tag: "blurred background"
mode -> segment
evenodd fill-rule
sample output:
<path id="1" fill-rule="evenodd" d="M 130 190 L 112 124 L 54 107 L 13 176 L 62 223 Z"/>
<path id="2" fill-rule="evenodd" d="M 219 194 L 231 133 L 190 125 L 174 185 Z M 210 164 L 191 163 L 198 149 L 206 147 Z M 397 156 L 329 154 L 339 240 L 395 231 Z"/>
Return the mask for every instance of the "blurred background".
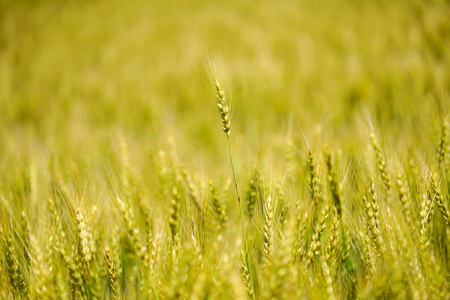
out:
<path id="1" fill-rule="evenodd" d="M 267 147 L 280 145 L 290 131 L 299 146 L 303 143 L 302 131 L 311 142 L 317 138 L 350 150 L 360 143 L 367 144 L 367 132 L 372 125 L 389 147 L 410 147 L 418 140 L 435 141 L 430 134 L 448 112 L 450 79 L 450 3 L 446 1 L 362 1 L 358 0 L 290 1 L 139 1 L 94 0 L 90 1 L 16 1 L 0 0 L 0 151 L 3 168 L 12 157 L 24 159 L 53 151 L 61 157 L 90 164 L 110 155 L 116 148 L 118 134 L 123 134 L 135 151 L 154 154 L 170 134 L 174 136 L 178 146 L 192 164 L 203 163 L 210 166 L 227 153 L 208 73 L 208 60 L 214 60 L 218 66 L 232 110 L 232 135 L 240 158 L 256 156 Z"/>

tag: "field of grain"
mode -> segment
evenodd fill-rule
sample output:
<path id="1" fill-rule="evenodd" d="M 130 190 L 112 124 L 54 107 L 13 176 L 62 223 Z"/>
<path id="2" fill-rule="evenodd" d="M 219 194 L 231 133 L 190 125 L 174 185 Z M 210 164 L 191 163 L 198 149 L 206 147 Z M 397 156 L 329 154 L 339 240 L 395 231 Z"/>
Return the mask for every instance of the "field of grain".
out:
<path id="1" fill-rule="evenodd" d="M 377 1 L 347 0 L 216 1 L 194 0 L 180 1 L 108 0 L 52 1 L 0 0 L 0 299 L 450 299 L 450 2 L 445 0 Z"/>

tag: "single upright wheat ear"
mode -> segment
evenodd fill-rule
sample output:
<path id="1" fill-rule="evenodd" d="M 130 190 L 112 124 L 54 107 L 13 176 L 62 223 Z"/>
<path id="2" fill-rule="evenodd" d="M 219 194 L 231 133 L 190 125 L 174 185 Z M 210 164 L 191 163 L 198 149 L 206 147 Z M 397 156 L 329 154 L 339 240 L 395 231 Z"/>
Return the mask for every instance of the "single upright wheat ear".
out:
<path id="1" fill-rule="evenodd" d="M 248 247 L 247 238 L 245 231 L 243 216 L 242 211 L 241 203 L 237 181 L 236 173 L 233 158 L 231 144 L 231 137 L 230 133 L 231 125 L 229 117 L 229 108 L 225 100 L 225 94 L 216 76 L 214 75 L 215 94 L 216 102 L 219 112 L 221 116 L 223 126 L 222 128 L 227 137 L 230 159 L 233 175 L 239 208 L 244 246 L 246 257 L 247 269 L 250 270 L 249 262 L 250 262 L 248 251 Z M 249 274 L 249 281 L 251 286 L 253 284 L 251 280 L 251 274 Z M 250 297 L 254 298 L 254 293 L 252 293 Z"/>
<path id="2" fill-rule="evenodd" d="M 77 230 L 79 241 L 79 245 L 80 251 L 87 265 L 89 266 L 91 259 L 91 254 L 89 246 L 88 238 L 88 234 L 86 230 L 86 227 L 83 215 L 80 208 L 77 208 L 76 212 Z"/>
<path id="3" fill-rule="evenodd" d="M 242 213 L 240 202 L 240 197 L 238 188 L 236 175 L 233 158 L 231 148 L 231 143 L 230 132 L 231 124 L 229 118 L 229 108 L 225 101 L 225 94 L 217 78 L 214 76 L 214 82 L 216 91 L 215 95 L 216 101 L 221 117 L 223 125 L 223 130 L 227 137 L 230 157 L 233 174 L 235 185 L 239 206 L 241 213 L 241 218 L 243 231 L 244 231 Z"/>
<path id="4" fill-rule="evenodd" d="M 233 159 L 231 147 L 231 143 L 230 132 L 231 124 L 229 118 L 229 109 L 225 101 L 225 94 L 217 78 L 214 76 L 214 83 L 216 91 L 215 95 L 216 101 L 221 117 L 223 125 L 223 130 L 227 137 L 229 149 L 230 158 L 233 174 L 235 185 L 239 206 L 241 218 L 242 230 L 245 237 L 245 233 L 243 221 L 240 197 L 237 182 L 236 174 Z"/>
<path id="5" fill-rule="evenodd" d="M 317 173 L 317 169 L 314 155 L 312 154 L 311 149 L 308 153 L 308 167 L 309 175 L 310 179 L 309 184 L 311 199 L 315 203 L 316 207 L 319 203 L 319 177 Z"/>
<path id="6" fill-rule="evenodd" d="M 273 217 L 273 209 L 271 196 L 269 196 L 265 202 L 264 205 L 264 229 L 263 227 L 264 233 L 264 260 L 267 265 L 272 255 L 273 247 L 273 223 L 272 225 Z"/>
<path id="7" fill-rule="evenodd" d="M 226 104 L 225 99 L 225 95 L 223 90 L 217 78 L 215 78 L 215 82 L 216 94 L 216 101 L 222 121 L 223 125 L 223 130 L 227 136 L 228 138 L 230 135 L 230 130 L 231 124 L 229 118 L 229 108 Z"/>
<path id="8" fill-rule="evenodd" d="M 378 167 L 379 170 L 382 178 L 387 190 L 388 194 L 388 199 L 390 199 L 391 193 L 391 185 L 389 175 L 387 168 L 386 158 L 384 154 L 380 144 L 375 134 L 376 133 L 370 133 L 370 137 L 375 154 Z"/>

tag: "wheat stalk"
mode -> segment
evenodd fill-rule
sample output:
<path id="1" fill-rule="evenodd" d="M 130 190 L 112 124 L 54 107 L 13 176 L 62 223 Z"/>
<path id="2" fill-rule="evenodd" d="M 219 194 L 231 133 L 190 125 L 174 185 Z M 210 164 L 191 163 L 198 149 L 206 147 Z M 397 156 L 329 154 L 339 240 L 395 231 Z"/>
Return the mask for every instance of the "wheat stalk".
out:
<path id="1" fill-rule="evenodd" d="M 250 270 L 249 265 L 250 261 L 248 251 L 248 239 L 245 230 L 241 204 L 241 200 L 239 192 L 236 173 L 233 158 L 231 144 L 231 136 L 230 132 L 231 128 L 231 125 L 229 117 L 229 109 L 226 103 L 225 98 L 225 94 L 216 76 L 214 79 L 216 102 L 219 112 L 221 116 L 223 126 L 222 128 L 227 137 L 229 152 L 230 159 L 235 187 L 238 203 L 240 215 L 242 231 L 242 235 L 243 237 L 246 257 L 245 261 L 247 265 L 247 270 Z M 249 280 L 251 283 L 250 271 L 248 271 Z M 251 293 L 252 299 L 253 299 L 255 293 Z"/>

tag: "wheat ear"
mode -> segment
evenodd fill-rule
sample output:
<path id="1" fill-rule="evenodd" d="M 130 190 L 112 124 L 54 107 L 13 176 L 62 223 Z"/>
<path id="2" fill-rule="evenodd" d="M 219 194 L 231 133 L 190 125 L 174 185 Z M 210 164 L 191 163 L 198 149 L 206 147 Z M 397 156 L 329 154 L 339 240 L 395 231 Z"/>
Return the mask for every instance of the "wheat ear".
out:
<path id="1" fill-rule="evenodd" d="M 222 128 L 227 137 L 230 159 L 233 175 L 237 197 L 240 214 L 241 223 L 243 240 L 244 240 L 244 247 L 245 249 L 247 269 L 250 270 L 249 265 L 250 258 L 249 260 L 247 239 L 245 231 L 243 216 L 242 212 L 241 201 L 238 188 L 237 179 L 233 158 L 231 144 L 231 137 L 230 133 L 231 125 L 229 117 L 229 108 L 226 103 L 225 98 L 225 94 L 217 78 L 214 78 L 215 87 L 216 93 L 215 92 L 216 99 L 216 103 L 220 113 L 222 121 L 223 126 Z M 249 280 L 251 284 L 251 275 L 249 272 Z M 252 293 L 252 299 L 254 299 L 254 293 Z"/>

